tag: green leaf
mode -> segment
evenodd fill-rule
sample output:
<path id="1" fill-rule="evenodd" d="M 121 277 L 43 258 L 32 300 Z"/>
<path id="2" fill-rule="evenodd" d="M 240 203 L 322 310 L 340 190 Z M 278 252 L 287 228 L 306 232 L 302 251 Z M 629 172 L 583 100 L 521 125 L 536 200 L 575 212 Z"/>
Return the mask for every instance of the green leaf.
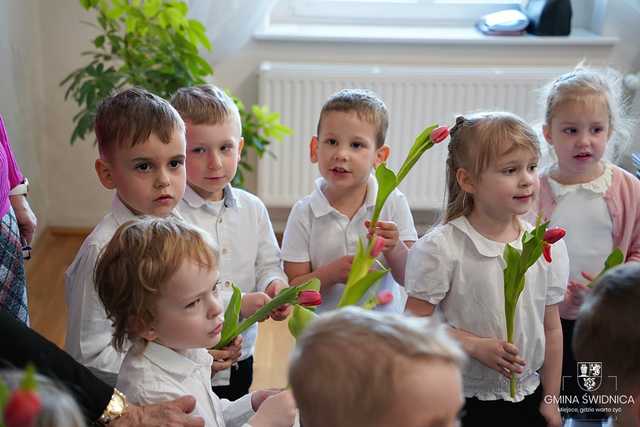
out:
<path id="1" fill-rule="evenodd" d="M 232 284 L 233 293 L 229 303 L 225 311 L 223 328 L 221 334 L 220 342 L 230 342 L 236 337 L 232 337 L 233 331 L 237 328 L 241 307 L 241 299 L 242 297 L 240 289 L 234 284 Z"/>
<path id="2" fill-rule="evenodd" d="M 614 267 L 623 263 L 624 261 L 624 255 L 622 251 L 618 248 L 614 248 L 612 252 L 608 256 L 604 263 L 604 267 L 600 272 L 587 286 L 591 288 L 595 285 L 600 278 L 610 269 Z"/>
<path id="3" fill-rule="evenodd" d="M 372 286 L 380 280 L 390 270 L 385 269 L 381 270 L 369 271 L 366 275 L 350 286 L 346 287 L 345 288 L 337 306 L 338 308 L 357 304 Z"/>
<path id="4" fill-rule="evenodd" d="M 293 312 L 288 321 L 288 328 L 292 336 L 297 339 L 311 322 L 313 322 L 317 317 L 316 313 L 296 303 L 293 308 Z"/>
<path id="5" fill-rule="evenodd" d="M 374 210 L 371 221 L 371 225 L 370 229 L 374 229 L 384 204 L 391 193 L 398 185 L 397 177 L 393 171 L 386 167 L 386 163 L 382 162 L 376 169 L 375 173 L 378 184 L 378 188 Z"/>

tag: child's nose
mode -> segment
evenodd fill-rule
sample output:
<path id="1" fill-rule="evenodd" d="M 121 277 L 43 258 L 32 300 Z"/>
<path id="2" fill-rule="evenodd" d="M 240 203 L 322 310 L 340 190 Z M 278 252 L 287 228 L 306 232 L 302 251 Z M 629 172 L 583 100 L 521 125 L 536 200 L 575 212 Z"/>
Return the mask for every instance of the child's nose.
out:
<path id="1" fill-rule="evenodd" d="M 155 183 L 156 187 L 161 188 L 169 186 L 170 184 L 169 174 L 163 169 L 161 169 L 158 174 L 156 178 L 156 182 Z"/>
<path id="2" fill-rule="evenodd" d="M 208 318 L 213 318 L 221 314 L 222 312 L 222 306 L 217 296 L 211 294 L 209 302 L 208 310 L 207 312 Z"/>
<path id="3" fill-rule="evenodd" d="M 221 167 L 222 163 L 219 156 L 217 154 L 213 153 L 209 156 L 208 163 L 208 167 L 211 169 L 218 169 Z"/>

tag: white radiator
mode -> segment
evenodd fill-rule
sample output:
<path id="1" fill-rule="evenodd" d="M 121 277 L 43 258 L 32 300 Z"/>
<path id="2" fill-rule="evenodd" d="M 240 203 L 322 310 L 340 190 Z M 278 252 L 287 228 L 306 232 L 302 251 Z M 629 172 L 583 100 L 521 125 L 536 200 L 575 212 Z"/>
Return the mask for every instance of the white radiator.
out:
<path id="1" fill-rule="evenodd" d="M 511 68 L 507 69 L 471 68 L 379 67 L 375 66 L 274 63 L 262 63 L 259 75 L 259 102 L 280 113 L 282 123 L 292 128 L 293 134 L 282 143 L 273 143 L 270 148 L 276 157 L 266 156 L 258 163 L 258 194 L 268 207 L 291 207 L 296 201 L 312 191 L 314 179 L 318 176 L 317 166 L 309 162 L 309 141 L 315 133 L 319 112 L 324 101 L 332 94 L 341 88 L 366 88 L 374 91 L 385 101 L 390 113 L 390 124 L 386 143 L 392 148 L 388 164 L 394 171 L 398 170 L 417 134 L 427 125 L 434 123 L 452 125 L 457 114 L 473 111 L 503 110 L 513 112 L 530 121 L 538 119 L 537 88 L 567 70 L 561 69 Z M 402 183 L 400 189 L 406 194 L 413 209 L 442 209 L 444 196 L 446 147 L 443 143 L 426 152 Z"/>

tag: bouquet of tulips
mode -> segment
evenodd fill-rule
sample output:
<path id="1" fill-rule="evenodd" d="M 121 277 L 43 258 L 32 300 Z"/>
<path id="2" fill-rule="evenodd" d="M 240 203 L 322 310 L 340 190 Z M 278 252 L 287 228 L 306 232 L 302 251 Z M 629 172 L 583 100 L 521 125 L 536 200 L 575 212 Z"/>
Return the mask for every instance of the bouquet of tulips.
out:
<path id="1" fill-rule="evenodd" d="M 513 343 L 515 315 L 517 302 L 525 286 L 525 273 L 542 255 L 549 264 L 552 260 L 551 253 L 551 245 L 563 238 L 566 233 L 564 229 L 557 227 L 547 229 L 549 222 L 541 223 L 538 216 L 535 228 L 524 233 L 522 237 L 522 251 L 516 249 L 509 244 L 505 245 L 503 256 L 506 266 L 503 272 L 507 334 L 507 342 Z M 510 384 L 510 396 L 515 399 L 516 385 L 515 375 L 511 375 Z"/>

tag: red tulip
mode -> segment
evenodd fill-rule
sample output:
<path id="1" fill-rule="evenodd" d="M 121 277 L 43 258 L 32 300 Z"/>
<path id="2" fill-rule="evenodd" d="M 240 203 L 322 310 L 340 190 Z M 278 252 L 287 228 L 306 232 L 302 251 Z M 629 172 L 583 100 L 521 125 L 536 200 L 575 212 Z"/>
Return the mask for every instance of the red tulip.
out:
<path id="1" fill-rule="evenodd" d="M 385 305 L 391 303 L 393 300 L 393 293 L 388 290 L 384 290 L 386 291 L 381 291 L 377 293 L 376 300 L 377 298 L 377 303 L 381 305 Z"/>
<path id="2" fill-rule="evenodd" d="M 543 255 L 545 260 L 549 263 L 553 262 L 552 261 L 551 252 L 551 244 L 547 242 L 543 242 Z"/>
<path id="3" fill-rule="evenodd" d="M 374 237 L 374 242 L 371 251 L 371 257 L 376 258 L 380 255 L 384 246 L 384 241 L 383 239 L 378 237 Z"/>
<path id="4" fill-rule="evenodd" d="M 441 142 L 446 139 L 449 135 L 449 130 L 446 126 L 442 126 L 433 130 L 430 137 L 433 144 L 437 144 Z"/>
<path id="5" fill-rule="evenodd" d="M 321 294 L 317 291 L 310 290 L 306 291 L 303 291 L 298 294 L 298 304 L 307 307 L 317 306 L 322 303 L 322 299 Z"/>
<path id="6" fill-rule="evenodd" d="M 565 236 L 566 232 L 563 228 L 559 227 L 553 227 L 548 229 L 547 229 L 544 234 L 543 240 L 548 243 L 551 244 L 555 243 L 559 240 L 563 238 Z"/>
<path id="7" fill-rule="evenodd" d="M 34 425 L 41 408 L 41 404 L 39 396 L 35 391 L 19 389 L 13 392 L 4 410 L 4 421 L 7 427 L 30 427 Z"/>

